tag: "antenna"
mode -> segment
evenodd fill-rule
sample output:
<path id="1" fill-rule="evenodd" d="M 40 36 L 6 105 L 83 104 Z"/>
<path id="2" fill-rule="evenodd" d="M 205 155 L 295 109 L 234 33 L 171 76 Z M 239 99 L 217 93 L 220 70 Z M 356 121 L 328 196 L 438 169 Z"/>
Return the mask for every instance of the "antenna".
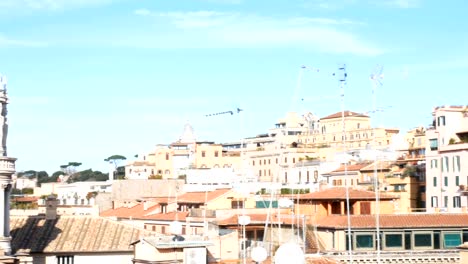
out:
<path id="1" fill-rule="evenodd" d="M 376 234 L 377 257 L 377 263 L 380 263 L 380 243 L 381 245 L 380 236 L 380 200 L 379 196 L 380 192 L 379 187 L 379 180 L 377 170 L 377 161 L 376 140 L 376 132 L 374 127 L 373 137 L 374 153 L 374 182 L 375 202 L 376 200 L 375 207 L 376 215 L 375 213 L 376 230 L 377 236 Z M 373 71 L 370 76 L 370 79 L 372 83 L 372 90 L 373 112 L 376 113 L 377 111 L 377 89 L 383 86 L 383 66 L 379 65 L 376 65 Z"/>
<path id="2" fill-rule="evenodd" d="M 347 229 L 348 235 L 347 237 L 348 247 L 349 263 L 353 263 L 352 258 L 352 245 L 351 226 L 350 207 L 349 188 L 350 182 L 347 176 L 348 168 L 347 169 L 346 150 L 346 137 L 345 116 L 344 96 L 345 96 L 344 88 L 346 84 L 347 73 L 346 70 L 346 64 L 338 68 L 338 72 L 333 74 L 338 80 L 340 84 L 341 109 L 342 115 L 342 143 L 344 162 L 344 169 L 346 188 L 345 187 L 346 193 L 347 223 L 348 227 Z"/>
<path id="3" fill-rule="evenodd" d="M 376 97 L 377 89 L 383 86 L 383 76 L 384 78 L 383 71 L 383 66 L 381 65 L 376 65 L 373 71 L 370 76 L 370 80 L 371 80 L 373 86 L 372 90 L 373 102 L 373 111 L 376 111 Z"/>

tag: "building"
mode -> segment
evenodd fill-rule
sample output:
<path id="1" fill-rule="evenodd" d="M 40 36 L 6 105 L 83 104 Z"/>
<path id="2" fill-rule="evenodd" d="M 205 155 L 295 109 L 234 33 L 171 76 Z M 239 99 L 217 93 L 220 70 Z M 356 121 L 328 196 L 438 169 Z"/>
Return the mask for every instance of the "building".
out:
<path id="1" fill-rule="evenodd" d="M 426 137 L 429 141 L 426 150 L 426 208 L 427 212 L 466 212 L 467 205 L 466 192 L 466 187 L 468 184 L 468 158 L 468 106 L 443 106 L 434 108 L 433 113 L 433 126 L 426 131 Z"/>
<path id="2" fill-rule="evenodd" d="M 373 215 L 353 215 L 348 218 L 346 215 L 331 215 L 318 220 L 315 226 L 323 254 L 333 259 L 345 262 L 351 258 L 353 263 L 424 263 L 428 264 L 451 263 L 465 263 L 460 261 L 460 254 L 457 247 L 468 240 L 468 214 L 409 214 L 387 215 L 382 214 L 377 218 Z M 351 257 L 347 253 L 351 245 Z M 380 236 L 376 237 L 379 231 Z"/>
<path id="3" fill-rule="evenodd" d="M 167 145 L 157 145 L 155 150 L 143 156 L 137 160 L 129 163 L 125 166 L 126 174 L 128 179 L 146 179 L 150 178 L 161 179 L 170 179 L 185 178 L 189 169 L 207 169 L 230 168 L 239 170 L 240 155 L 240 151 L 228 151 L 224 150 L 222 145 L 207 141 L 196 141 L 191 124 L 186 124 L 182 135 L 177 141 Z"/>

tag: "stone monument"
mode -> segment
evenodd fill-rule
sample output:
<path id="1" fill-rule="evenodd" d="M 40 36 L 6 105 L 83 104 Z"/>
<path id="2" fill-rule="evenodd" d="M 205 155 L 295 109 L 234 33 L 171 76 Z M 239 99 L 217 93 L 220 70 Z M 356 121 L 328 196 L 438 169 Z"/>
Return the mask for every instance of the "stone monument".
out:
<path id="1" fill-rule="evenodd" d="M 7 93 L 7 81 L 5 76 L 0 75 L 0 101 L 1 105 L 0 126 L 1 126 L 0 133 L 1 142 L 0 151 L 0 254 L 7 255 L 11 254 L 10 220 L 10 196 L 12 185 L 12 176 L 15 172 L 15 163 L 16 159 L 7 156 L 7 134 L 8 130 L 7 113 L 8 96 Z"/>

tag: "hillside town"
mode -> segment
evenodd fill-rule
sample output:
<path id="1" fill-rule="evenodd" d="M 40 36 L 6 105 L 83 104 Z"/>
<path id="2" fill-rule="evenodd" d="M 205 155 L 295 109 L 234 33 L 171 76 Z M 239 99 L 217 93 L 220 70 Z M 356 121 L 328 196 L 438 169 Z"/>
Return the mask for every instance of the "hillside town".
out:
<path id="1" fill-rule="evenodd" d="M 38 183 L 38 177 L 14 173 L 15 158 L 7 158 L 5 145 L 0 168 L 3 213 L 1 245 L 3 263 L 219 263 L 468 263 L 468 126 L 468 106 L 437 106 L 432 109 L 432 123 L 406 131 L 391 127 L 374 126 L 370 115 L 346 110 L 319 117 L 311 112 L 288 112 L 262 134 L 223 143 L 197 140 L 195 130 L 190 123 L 181 124 L 180 136 L 174 135 L 175 141 L 158 144 L 150 151 L 125 164 L 123 176 L 118 176 L 116 163 L 109 161 L 109 178 L 104 181 L 68 181 L 76 171 L 69 170 L 54 181 Z M 11 195 L 12 189 L 33 191 Z"/>

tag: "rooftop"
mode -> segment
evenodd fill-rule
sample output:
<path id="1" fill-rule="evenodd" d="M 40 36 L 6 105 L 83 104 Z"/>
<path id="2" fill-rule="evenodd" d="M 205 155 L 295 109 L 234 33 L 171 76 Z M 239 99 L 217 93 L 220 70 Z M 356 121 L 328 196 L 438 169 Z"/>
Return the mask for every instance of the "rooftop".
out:
<path id="1" fill-rule="evenodd" d="M 347 195 L 346 194 L 346 187 L 334 187 L 332 188 L 328 188 L 320 191 L 304 194 L 297 195 L 297 199 L 328 200 L 346 200 Z M 366 200 L 375 199 L 376 194 L 373 191 L 361 190 L 349 188 L 348 193 L 348 198 L 355 200 Z M 393 196 L 381 194 L 379 196 L 381 200 L 389 200 L 397 198 Z"/>
<path id="2" fill-rule="evenodd" d="M 403 214 L 399 215 L 380 215 L 379 220 L 379 227 L 383 228 L 451 228 L 468 227 L 468 214 Z M 348 227 L 346 215 L 331 215 L 320 219 L 317 223 L 318 227 L 339 229 L 343 229 Z M 351 224 L 351 228 L 376 228 L 376 215 L 351 215 L 350 218 Z"/>
<path id="3" fill-rule="evenodd" d="M 12 253 L 46 253 L 69 252 L 132 252 L 130 244 L 144 234 L 148 236 L 154 233 L 148 231 L 142 230 L 126 224 L 98 217 L 80 216 L 61 216 L 53 220 L 47 220 L 42 217 L 11 217 L 10 219 L 12 242 L 11 240 Z"/>

